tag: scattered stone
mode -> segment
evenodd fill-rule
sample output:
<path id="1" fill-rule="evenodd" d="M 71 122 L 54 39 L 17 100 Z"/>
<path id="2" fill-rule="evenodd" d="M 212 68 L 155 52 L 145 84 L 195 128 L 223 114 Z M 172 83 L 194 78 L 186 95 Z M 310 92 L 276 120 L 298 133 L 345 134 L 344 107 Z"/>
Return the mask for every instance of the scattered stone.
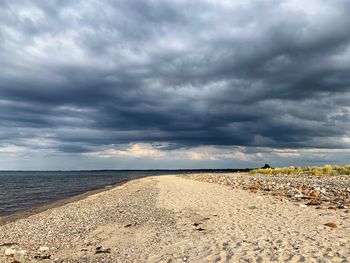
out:
<path id="1" fill-rule="evenodd" d="M 330 210 L 337 210 L 337 207 L 331 206 L 327 208 Z"/>
<path id="2" fill-rule="evenodd" d="M 4 253 L 6 257 L 7 256 L 14 256 L 14 255 L 16 252 L 16 250 L 11 248 L 7 248 Z"/>
<path id="3" fill-rule="evenodd" d="M 140 249 L 134 246 L 126 247 L 125 251 L 120 248 L 111 248 L 110 253 L 104 248 L 96 251 L 104 254 L 95 255 L 95 248 L 102 245 L 100 239 L 92 235 L 98 226 L 104 226 L 111 223 L 122 227 L 115 232 L 123 229 L 126 231 L 131 230 L 136 222 L 141 225 L 152 223 L 167 228 L 174 225 L 177 218 L 170 212 L 155 206 L 159 190 L 154 182 L 140 183 L 142 191 L 136 194 L 128 188 L 107 191 L 95 198 L 89 198 L 48 210 L 25 219 L 7 223 L 0 226 L 0 263 L 25 262 L 54 262 L 58 263 L 69 262 L 97 262 L 115 262 L 116 256 L 119 262 L 144 262 L 139 257 Z M 19 251 L 24 248 L 28 251 L 26 256 L 23 252 L 16 253 L 8 251 L 9 256 L 4 255 L 7 248 Z M 124 228 L 128 223 L 132 224 L 131 229 Z M 38 250 L 42 246 L 47 246 L 50 250 L 44 249 Z M 83 248 L 88 248 L 88 252 L 80 252 Z M 76 260 L 71 259 L 73 253 Z M 128 254 L 130 259 L 126 260 Z"/>
<path id="4" fill-rule="evenodd" d="M 19 244 L 16 242 L 7 242 L 9 243 L 4 243 L 0 245 L 0 247 L 5 247 L 17 245 Z"/>
<path id="5" fill-rule="evenodd" d="M 23 220 L 23 224 L 14 233 L 18 233 L 18 235 L 9 235 L 7 231 L 0 231 L 1 241 L 12 242 L 0 245 L 1 253 L 0 262 L 8 260 L 22 262 L 12 256 L 5 258 L 4 253 L 7 248 L 18 250 L 11 247 L 14 245 L 18 245 L 17 240 L 21 244 L 26 244 L 26 249 L 34 252 L 38 250 L 37 244 L 56 244 L 61 251 L 67 244 L 74 244 L 70 248 L 79 250 L 79 240 L 83 241 L 89 233 L 93 232 L 92 222 L 98 225 L 102 225 L 112 220 L 122 227 L 133 227 L 129 222 L 137 222 L 141 225 L 143 221 L 152 222 L 158 222 L 161 216 L 152 210 L 140 215 L 138 215 L 140 201 L 130 194 L 127 198 L 113 198 L 113 200 L 102 200 L 107 207 L 119 206 L 117 210 L 108 210 L 108 213 L 101 213 L 102 206 L 91 210 L 88 218 L 84 213 L 78 216 L 74 225 L 80 226 L 76 228 L 71 228 L 69 224 L 58 227 L 51 230 L 46 223 L 40 222 L 51 222 L 52 218 L 46 214 L 44 219 L 39 218 L 38 229 L 33 229 L 26 225 L 25 220 Z M 200 181 L 208 181 L 209 177 L 213 183 L 219 182 L 232 188 L 241 188 L 248 189 L 253 186 L 259 189 L 258 193 L 256 197 L 262 199 L 264 194 L 274 194 L 278 196 L 284 192 L 285 198 L 294 201 L 303 201 L 307 205 L 300 203 L 302 208 L 308 205 L 316 205 L 315 202 L 320 202 L 318 207 L 334 209 L 343 209 L 338 213 L 347 216 L 350 208 L 350 203 L 349 192 L 346 197 L 343 190 L 349 188 L 349 176 L 345 180 L 341 181 L 342 176 L 326 177 L 305 177 L 281 176 L 277 177 L 271 176 L 252 176 L 248 174 L 237 175 L 233 174 L 227 175 L 186 175 L 186 177 L 196 177 Z M 111 253 L 111 255 L 101 255 L 109 262 L 107 258 L 115 254 L 121 255 L 133 255 L 132 250 L 122 251 L 115 250 L 108 252 L 108 249 L 102 247 L 96 251 L 97 253 Z M 44 259 L 50 259 L 45 262 L 52 262 L 55 255 L 52 248 L 46 252 L 34 257 L 39 260 Z M 61 220 L 62 222 L 76 211 L 67 209 L 57 220 Z M 201 220 L 195 225 L 190 228 L 191 231 L 205 231 L 200 224 Z M 92 240 L 90 250 L 93 254 L 97 245 L 99 245 L 99 240 Z M 149 199 L 152 203 L 156 200 L 157 192 L 149 192 Z M 63 257 L 55 258 L 56 261 L 63 262 L 68 262 L 68 259 Z M 270 197 L 265 196 L 266 201 L 270 202 L 273 199 L 280 200 L 280 198 Z M 164 220 L 162 223 L 166 224 L 177 218 Z M 315 198 L 311 191 L 319 192 L 319 196 Z M 335 215 L 333 211 L 326 211 L 327 214 Z M 314 197 L 304 201 L 303 196 L 310 197 Z M 88 253 L 80 253 L 83 255 L 93 256 Z M 180 253 L 176 258 L 178 259 L 182 258 Z M 89 262 L 88 258 L 80 262 Z M 346 225 L 338 225 L 344 229 Z M 338 228 L 327 225 L 328 223 L 324 225 L 333 228 Z M 81 244 L 86 247 L 91 244 Z M 193 261 L 191 256 L 187 261 Z M 43 229 L 48 229 L 48 231 L 40 231 Z M 55 217 L 60 216 L 59 212 Z M 47 254 L 52 252 L 52 256 Z M 211 217 L 216 215 L 209 214 Z M 8 229 L 12 230 L 9 225 Z"/>
<path id="6" fill-rule="evenodd" d="M 250 190 L 252 193 L 256 193 L 257 192 L 257 188 L 253 187 L 251 187 Z"/>
<path id="7" fill-rule="evenodd" d="M 310 197 L 315 198 L 319 196 L 319 192 L 315 191 L 311 191 L 309 195 Z"/>
<path id="8" fill-rule="evenodd" d="M 278 197 L 282 196 L 286 197 L 286 200 L 293 201 L 302 202 L 305 200 L 310 200 L 305 204 L 308 206 L 325 206 L 329 205 L 334 206 L 337 210 L 337 204 L 341 201 L 341 205 L 346 208 L 350 208 L 350 195 L 348 189 L 350 189 L 350 185 L 349 176 L 345 175 L 329 176 L 312 176 L 287 174 L 275 176 L 276 175 L 242 173 L 212 174 L 202 173 L 204 174 L 191 174 L 183 175 L 184 178 L 188 178 L 194 180 L 213 183 L 222 184 L 235 188 L 242 188 L 249 191 L 263 194 L 267 193 Z M 262 199 L 261 194 L 257 198 Z M 303 203 L 301 203 L 301 207 L 305 207 Z"/>
<path id="9" fill-rule="evenodd" d="M 51 255 L 50 254 L 46 254 L 42 255 L 40 254 L 33 257 L 36 259 L 42 260 L 49 259 L 51 258 Z"/>
<path id="10" fill-rule="evenodd" d="M 26 258 L 27 252 L 26 250 L 20 250 L 16 251 L 14 255 L 14 259 L 18 262 L 22 263 L 26 262 Z"/>
<path id="11" fill-rule="evenodd" d="M 104 253 L 110 253 L 111 251 L 111 249 L 109 248 L 105 248 L 102 246 L 98 246 L 97 248 L 96 246 L 95 254 Z"/>
<path id="12" fill-rule="evenodd" d="M 41 252 L 46 252 L 50 250 L 49 247 L 45 246 L 40 246 L 42 247 L 39 247 L 38 251 Z"/>
<path id="13" fill-rule="evenodd" d="M 311 201 L 306 204 L 306 205 L 311 206 L 319 206 L 321 203 L 319 200 L 313 199 Z"/>
<path id="14" fill-rule="evenodd" d="M 338 228 L 338 226 L 334 223 L 330 222 L 323 225 L 333 228 Z"/>

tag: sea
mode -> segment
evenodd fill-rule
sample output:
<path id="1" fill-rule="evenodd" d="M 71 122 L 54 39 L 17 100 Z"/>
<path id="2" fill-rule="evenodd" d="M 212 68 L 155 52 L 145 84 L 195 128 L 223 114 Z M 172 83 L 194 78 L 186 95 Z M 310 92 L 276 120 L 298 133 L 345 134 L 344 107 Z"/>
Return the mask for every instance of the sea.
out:
<path id="1" fill-rule="evenodd" d="M 207 170 L 139 170 L 134 171 L 126 170 L 104 170 L 102 171 L 0 171 L 0 218 L 41 206 L 78 195 L 93 190 L 110 187 L 119 183 L 147 176 L 155 176 L 169 174 L 173 174 L 207 172 Z M 224 172 L 216 170 L 215 172 Z"/>

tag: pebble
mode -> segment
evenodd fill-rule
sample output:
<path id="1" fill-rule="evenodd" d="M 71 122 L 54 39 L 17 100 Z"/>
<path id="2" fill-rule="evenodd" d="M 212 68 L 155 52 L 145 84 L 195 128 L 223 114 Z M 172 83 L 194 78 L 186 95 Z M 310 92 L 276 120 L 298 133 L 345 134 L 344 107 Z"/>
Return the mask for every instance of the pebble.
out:
<path id="1" fill-rule="evenodd" d="M 11 248 L 6 248 L 4 252 L 4 255 L 8 257 L 13 257 L 14 262 L 23 263 L 27 261 L 26 259 L 27 251 L 25 250 L 19 250 Z"/>
<path id="2" fill-rule="evenodd" d="M 16 247 L 20 244 L 25 244 L 26 253 L 18 252 L 15 261 L 22 263 L 22 258 L 27 258 L 27 262 L 56 262 L 60 263 L 83 262 L 144 262 L 139 256 L 144 255 L 145 251 L 139 251 L 137 246 L 123 247 L 110 249 L 99 244 L 100 240 L 87 238 L 100 226 L 112 223 L 122 226 L 129 224 L 133 226 L 141 226 L 153 223 L 162 227 L 169 227 L 174 225 L 176 220 L 171 212 L 156 207 L 158 192 L 155 182 L 151 181 L 140 184 L 130 181 L 121 188 L 112 188 L 110 193 L 106 192 L 99 194 L 99 203 L 93 198 L 88 198 L 36 214 L 24 219 L 11 222 L 0 226 L 0 262 L 13 263 L 7 259 L 14 259 Z M 71 256 L 61 253 L 65 251 L 77 251 L 81 261 L 71 261 L 66 258 Z M 140 191 L 129 191 L 135 188 Z M 87 247 L 88 251 L 80 252 Z M 132 183 L 132 187 L 126 186 Z"/>
<path id="3" fill-rule="evenodd" d="M 49 247 L 45 246 L 40 246 L 42 247 L 39 247 L 38 251 L 41 252 L 46 252 L 50 250 Z"/>
<path id="4" fill-rule="evenodd" d="M 14 255 L 16 252 L 16 250 L 11 248 L 7 248 L 4 253 L 6 256 L 14 256 Z"/>
<path id="5" fill-rule="evenodd" d="M 96 204 L 93 200 L 85 199 L 71 206 L 69 204 L 63 207 L 56 208 L 53 213 L 49 210 L 31 217 L 31 220 L 22 220 L 0 226 L 0 241 L 5 242 L 16 242 L 16 245 L 1 249 L 0 262 L 7 257 L 13 257 L 17 255 L 15 260 L 19 262 L 26 257 L 35 258 L 39 260 L 50 259 L 45 262 L 68 262 L 59 251 L 65 248 L 80 250 L 87 247 L 92 257 L 80 262 L 95 262 L 97 258 L 102 260 L 98 262 L 116 262 L 109 259 L 116 255 L 126 258 L 131 258 L 125 262 L 143 262 L 134 258 L 137 254 L 132 248 L 128 248 L 124 251 L 111 250 L 100 245 L 100 240 L 86 240 L 87 236 L 95 231 L 99 225 L 103 225 L 109 222 L 117 222 L 121 227 L 129 225 L 140 226 L 146 222 L 156 222 L 162 225 L 172 225 L 177 220 L 165 211 L 153 208 L 157 197 L 157 187 L 141 191 L 142 195 L 137 192 L 130 193 L 126 190 L 118 197 L 114 195 L 101 195 L 99 200 L 103 205 Z M 283 198 L 295 202 L 299 202 L 300 207 L 307 207 L 306 203 L 316 200 L 329 207 L 337 209 L 333 213 L 347 213 L 350 208 L 350 186 L 350 176 L 316 177 L 305 177 L 285 176 L 271 177 L 239 173 L 235 174 L 210 174 L 184 175 L 185 178 L 208 182 L 209 177 L 212 183 L 223 183 L 229 187 L 248 189 L 254 186 L 258 192 L 251 194 L 262 200 L 264 194 L 266 199 L 268 194 L 278 194 L 278 201 L 283 193 Z M 312 190 L 320 194 L 312 200 L 309 195 Z M 26 244 L 26 251 L 15 248 L 19 244 Z M 97 251 L 101 251 L 100 256 L 93 253 Z M 192 258 L 187 257 L 187 262 L 191 262 Z M 50 249 L 53 245 L 58 249 Z M 151 209 L 144 209 L 141 205 Z M 332 228 L 336 228 L 329 225 L 324 225 Z M 180 260 L 185 257 L 180 255 Z"/>
<path id="6" fill-rule="evenodd" d="M 111 251 L 111 249 L 109 248 L 105 248 L 102 246 L 98 246 L 97 248 L 96 246 L 95 253 L 95 254 L 104 253 L 110 253 Z"/>
<path id="7" fill-rule="evenodd" d="M 19 250 L 15 252 L 14 256 L 14 260 L 16 260 L 18 262 L 22 263 L 26 262 L 27 251 L 25 250 Z"/>
<path id="8" fill-rule="evenodd" d="M 283 196 L 287 200 L 299 202 L 301 203 L 300 207 L 307 207 L 307 205 L 318 206 L 326 206 L 333 203 L 336 203 L 339 209 L 350 210 L 350 204 L 350 177 L 346 175 L 328 176 L 318 176 L 288 175 L 270 176 L 262 174 L 236 173 L 224 173 L 220 174 L 210 173 L 205 173 L 201 174 L 190 174 L 182 175 L 182 177 L 194 180 L 221 184 L 225 181 L 225 184 L 234 188 L 241 188 L 252 191 L 252 194 L 259 193 L 267 193 L 276 196 Z M 262 198 L 259 194 L 256 198 Z"/>
<path id="9" fill-rule="evenodd" d="M 338 226 L 334 223 L 330 222 L 323 225 L 333 228 L 338 228 Z"/>

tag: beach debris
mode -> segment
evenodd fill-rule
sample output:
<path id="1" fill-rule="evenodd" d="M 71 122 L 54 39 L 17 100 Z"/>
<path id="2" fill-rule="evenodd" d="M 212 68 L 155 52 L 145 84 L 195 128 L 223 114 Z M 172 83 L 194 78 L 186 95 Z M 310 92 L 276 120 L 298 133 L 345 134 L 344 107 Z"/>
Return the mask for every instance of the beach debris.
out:
<path id="1" fill-rule="evenodd" d="M 40 246 L 42 247 L 39 247 L 38 251 L 41 252 L 46 252 L 50 250 L 49 247 L 45 246 Z"/>
<path id="2" fill-rule="evenodd" d="M 330 222 L 323 225 L 333 228 L 338 228 L 338 226 L 334 223 Z"/>
<path id="3" fill-rule="evenodd" d="M 0 247 L 5 247 L 17 245 L 19 244 L 16 242 L 7 242 L 9 243 L 4 243 L 0 245 Z"/>
<path id="4" fill-rule="evenodd" d="M 308 206 L 304 204 L 300 204 L 299 207 L 304 208 L 306 208 Z"/>
<path id="5" fill-rule="evenodd" d="M 250 187 L 249 189 L 252 193 L 256 193 L 258 188 L 254 186 Z"/>
<path id="6" fill-rule="evenodd" d="M 195 229 L 198 231 L 205 231 L 205 229 L 201 227 Z"/>
<path id="7" fill-rule="evenodd" d="M 132 224 L 130 223 L 128 224 L 127 224 L 123 227 L 127 228 L 132 226 Z"/>
<path id="8" fill-rule="evenodd" d="M 105 248 L 102 246 L 98 246 L 97 248 L 96 246 L 95 254 L 106 253 L 110 253 L 111 251 L 111 249 L 109 248 Z"/>
<path id="9" fill-rule="evenodd" d="M 321 202 L 320 201 L 316 199 L 312 199 L 311 201 L 306 204 L 306 205 L 311 206 L 317 206 L 321 204 Z"/>
<path id="10" fill-rule="evenodd" d="M 293 249 L 298 250 L 299 250 L 300 246 L 298 245 L 293 245 Z"/>
<path id="11" fill-rule="evenodd" d="M 43 254 L 37 254 L 39 255 L 35 255 L 34 258 L 37 259 L 41 260 L 50 259 L 51 257 L 51 255 L 49 254 L 45 254 L 41 255 Z"/>
<path id="12" fill-rule="evenodd" d="M 193 225 L 197 227 L 200 223 L 193 223 Z"/>
<path id="13" fill-rule="evenodd" d="M 183 262 L 187 262 L 189 257 L 187 256 L 183 256 L 182 259 Z"/>
<path id="14" fill-rule="evenodd" d="M 309 194 L 310 197 L 315 198 L 319 196 L 320 195 L 319 192 L 315 191 L 311 191 Z"/>
<path id="15" fill-rule="evenodd" d="M 295 193 L 294 198 L 299 199 L 304 197 L 303 194 L 296 194 Z"/>

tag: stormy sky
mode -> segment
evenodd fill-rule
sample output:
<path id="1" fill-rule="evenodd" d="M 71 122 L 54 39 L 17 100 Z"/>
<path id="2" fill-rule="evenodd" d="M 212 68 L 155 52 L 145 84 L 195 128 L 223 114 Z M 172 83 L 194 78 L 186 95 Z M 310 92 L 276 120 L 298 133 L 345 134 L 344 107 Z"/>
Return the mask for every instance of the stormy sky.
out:
<path id="1" fill-rule="evenodd" d="M 218 168 L 262 166 L 265 162 L 275 166 L 341 164 L 350 163 L 350 4 L 348 0 L 321 1 L 312 0 L 228 1 L 126 0 L 38 1 L 2 0 L 0 7 L 0 169 L 91 169 L 112 168 L 121 169 L 174 168 Z"/>

